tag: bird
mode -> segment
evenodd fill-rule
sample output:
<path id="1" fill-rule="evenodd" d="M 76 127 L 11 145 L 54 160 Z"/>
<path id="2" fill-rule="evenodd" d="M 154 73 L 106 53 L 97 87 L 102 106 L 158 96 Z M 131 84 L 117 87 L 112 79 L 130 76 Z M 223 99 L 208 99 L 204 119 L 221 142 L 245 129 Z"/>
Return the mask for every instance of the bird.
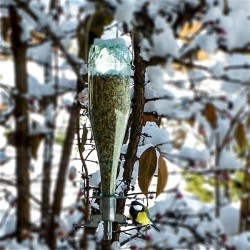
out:
<path id="1" fill-rule="evenodd" d="M 152 220 L 151 220 L 149 212 L 147 207 L 143 205 L 143 204 L 136 200 L 135 200 L 131 202 L 129 211 L 130 217 L 130 218 L 135 225 L 140 225 L 144 226 L 145 225 L 149 225 L 153 226 L 156 230 L 160 232 L 160 230 Z"/>

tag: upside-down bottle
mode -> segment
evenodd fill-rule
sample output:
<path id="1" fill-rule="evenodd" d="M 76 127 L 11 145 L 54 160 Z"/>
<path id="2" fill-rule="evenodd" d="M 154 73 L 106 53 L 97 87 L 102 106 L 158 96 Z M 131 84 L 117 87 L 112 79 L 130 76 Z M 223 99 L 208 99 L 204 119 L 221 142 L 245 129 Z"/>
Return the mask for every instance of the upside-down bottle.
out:
<path id="1" fill-rule="evenodd" d="M 97 39 L 91 47 L 89 52 L 88 67 L 89 99 L 89 115 L 96 147 L 100 167 L 101 177 L 101 202 L 103 207 L 113 207 L 109 209 L 102 210 L 102 217 L 104 221 L 107 220 L 114 221 L 115 211 L 111 211 L 115 205 L 115 194 L 116 178 L 119 159 L 126 129 L 130 106 L 130 54 L 123 39 L 119 38 L 117 39 L 111 39 L 107 40 Z"/>

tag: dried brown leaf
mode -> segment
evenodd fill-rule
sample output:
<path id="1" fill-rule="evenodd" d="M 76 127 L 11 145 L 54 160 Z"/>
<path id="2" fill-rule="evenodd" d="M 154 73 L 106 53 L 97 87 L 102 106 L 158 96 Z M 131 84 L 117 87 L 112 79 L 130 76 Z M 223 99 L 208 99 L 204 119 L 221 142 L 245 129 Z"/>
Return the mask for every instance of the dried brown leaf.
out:
<path id="1" fill-rule="evenodd" d="M 85 148 L 84 146 L 86 143 L 87 139 L 88 129 L 86 127 L 86 122 L 83 126 L 82 131 L 81 143 L 80 148 L 81 152 L 84 152 Z"/>
<path id="2" fill-rule="evenodd" d="M 241 150 L 245 148 L 247 140 L 244 126 L 242 123 L 238 123 L 238 125 L 236 127 L 234 135 L 238 146 Z"/>
<path id="3" fill-rule="evenodd" d="M 143 114 L 142 119 L 142 125 L 145 126 L 146 122 L 155 122 L 159 127 L 161 123 L 161 117 L 157 115 L 147 114 Z"/>
<path id="4" fill-rule="evenodd" d="M 153 176 L 155 172 L 157 164 L 157 158 L 156 151 L 154 147 L 150 147 L 143 152 L 139 160 L 139 164 L 138 183 L 140 188 L 142 192 L 145 196 L 147 196 L 149 187 Z"/>
<path id="5" fill-rule="evenodd" d="M 249 130 L 250 128 L 250 114 L 249 114 L 246 121 L 246 125 Z"/>
<path id="6" fill-rule="evenodd" d="M 217 124 L 217 122 L 216 107 L 211 103 L 207 103 L 204 109 L 203 113 L 206 119 L 213 129 L 214 128 L 215 128 Z"/>
<path id="7" fill-rule="evenodd" d="M 156 197 L 161 193 L 162 193 L 167 183 L 168 177 L 167 166 L 166 161 L 165 161 L 163 156 L 160 154 L 158 161 L 158 177 L 156 193 Z"/>
<path id="8" fill-rule="evenodd" d="M 173 147 L 177 149 L 180 149 L 183 145 L 185 141 L 186 137 L 186 132 L 182 129 L 178 129 L 178 130 L 174 132 L 174 139 L 172 143 Z"/>

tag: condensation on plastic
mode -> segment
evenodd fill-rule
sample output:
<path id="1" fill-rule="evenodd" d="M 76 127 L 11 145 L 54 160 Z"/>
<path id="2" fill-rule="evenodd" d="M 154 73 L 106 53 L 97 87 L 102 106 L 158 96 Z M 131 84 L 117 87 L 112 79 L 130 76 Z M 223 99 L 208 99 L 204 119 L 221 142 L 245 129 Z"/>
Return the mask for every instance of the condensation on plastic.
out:
<path id="1" fill-rule="evenodd" d="M 90 48 L 88 64 L 89 74 L 94 75 L 123 75 L 130 76 L 130 64 L 131 60 L 130 58 L 130 54 L 127 48 L 124 40 L 120 38 L 115 39 L 107 39 L 109 40 L 96 39 L 94 44 Z"/>

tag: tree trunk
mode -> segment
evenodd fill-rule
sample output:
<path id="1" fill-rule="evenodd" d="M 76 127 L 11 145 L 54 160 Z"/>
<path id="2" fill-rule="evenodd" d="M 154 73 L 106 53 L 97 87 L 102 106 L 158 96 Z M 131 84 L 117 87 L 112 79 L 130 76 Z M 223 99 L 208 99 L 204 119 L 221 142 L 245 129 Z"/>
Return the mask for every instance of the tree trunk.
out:
<path id="1" fill-rule="evenodd" d="M 243 184 L 242 191 L 241 205 L 240 212 L 240 232 L 246 231 L 250 231 L 250 189 L 250 151 L 247 156 L 246 166 L 245 168 Z"/>
<path id="2" fill-rule="evenodd" d="M 45 240 L 48 239 L 49 224 L 51 217 L 51 203 L 50 199 L 51 185 L 51 173 L 53 157 L 53 149 L 54 139 L 55 123 L 56 117 L 51 118 L 49 112 L 50 114 L 50 105 L 53 105 L 52 109 L 55 111 L 57 102 L 58 80 L 58 55 L 55 51 L 55 64 L 56 71 L 54 79 L 55 92 L 54 96 L 45 98 L 45 123 L 46 127 L 50 129 L 50 132 L 46 134 L 44 144 L 43 165 L 42 191 L 41 218 L 41 230 L 40 237 Z M 52 79 L 52 59 L 44 66 L 44 73 L 45 83 L 49 83 Z M 51 0 L 49 5 L 50 11 L 56 13 L 56 9 L 59 3 L 58 0 Z M 53 53 L 52 49 L 50 52 Z"/>
<path id="3" fill-rule="evenodd" d="M 135 41 L 134 54 L 134 64 L 135 68 L 134 77 L 134 96 L 132 100 L 133 109 L 131 115 L 131 128 L 130 141 L 128 145 L 128 149 L 125 158 L 123 180 L 127 187 L 124 191 L 125 198 L 128 193 L 134 164 L 136 160 L 136 154 L 142 128 L 142 120 L 144 109 L 144 105 L 145 101 L 144 96 L 145 73 L 146 65 L 145 61 L 141 58 L 140 54 L 140 50 Z M 117 213 L 122 214 L 124 213 L 124 211 L 126 200 L 124 199 L 117 199 Z M 119 241 L 119 233 L 113 233 L 113 241 Z M 115 224 L 114 227 L 114 231 L 119 231 L 119 225 Z"/>
<path id="4" fill-rule="evenodd" d="M 61 210 L 66 180 L 66 176 L 67 170 L 69 164 L 71 153 L 72 148 L 76 131 L 76 129 L 78 118 L 78 109 L 77 105 L 74 105 L 71 110 L 70 115 L 68 126 L 62 152 L 59 168 L 59 171 L 57 177 L 55 189 L 52 209 L 52 213 L 50 221 L 48 233 L 48 237 L 47 241 L 49 246 L 52 250 L 56 249 L 56 235 L 55 233 L 58 226 Z"/>
<path id="5" fill-rule="evenodd" d="M 220 193 L 220 186 L 219 173 L 220 172 L 216 171 L 214 173 L 215 188 L 214 192 L 215 198 L 215 214 L 216 218 L 219 218 L 220 216 L 220 211 L 221 203 L 220 198 L 221 200 Z M 221 152 L 221 148 L 219 144 L 219 138 L 217 132 L 216 135 L 216 147 L 215 164 L 216 170 L 218 170 L 219 160 Z"/>
<path id="6" fill-rule="evenodd" d="M 10 11 L 9 15 L 11 18 L 11 29 L 12 27 L 11 37 L 12 47 L 14 59 L 14 65 L 15 85 L 17 90 L 17 94 L 15 98 L 16 104 L 15 112 L 16 132 L 15 136 L 16 142 L 16 170 L 17 192 L 17 238 L 18 242 L 22 242 L 25 230 L 29 230 L 30 224 L 30 210 L 29 191 L 30 187 L 29 170 L 30 159 L 29 154 L 28 136 L 29 130 L 29 125 L 28 123 L 29 119 L 28 114 L 27 91 L 28 89 L 27 84 L 26 57 L 26 52 L 27 46 L 25 42 L 22 38 L 22 34 L 21 19 L 15 7 L 11 6 L 9 10 Z"/>
<path id="7" fill-rule="evenodd" d="M 43 163 L 42 182 L 42 186 L 41 190 L 42 194 L 41 213 L 41 232 L 40 237 L 43 239 L 47 239 L 48 225 L 51 212 L 50 196 L 51 184 L 51 174 L 53 155 L 54 132 L 55 124 L 55 117 L 51 118 L 54 120 L 51 120 L 50 114 L 50 105 L 53 105 L 53 111 L 55 110 L 56 104 L 56 95 L 51 98 L 46 98 L 45 103 L 45 123 L 46 127 L 50 129 L 50 132 L 46 134 L 44 145 Z M 51 78 L 51 65 L 45 65 L 45 82 L 48 83 Z"/>
<path id="8" fill-rule="evenodd" d="M 53 139 L 53 135 L 54 134 L 50 133 L 46 135 L 44 143 L 44 157 L 42 179 L 42 193 L 41 214 L 41 236 L 42 238 L 46 238 L 46 236 L 48 228 L 48 224 L 50 216 L 50 193 L 51 181 L 52 153 L 53 147 L 52 145 L 54 140 Z"/>

